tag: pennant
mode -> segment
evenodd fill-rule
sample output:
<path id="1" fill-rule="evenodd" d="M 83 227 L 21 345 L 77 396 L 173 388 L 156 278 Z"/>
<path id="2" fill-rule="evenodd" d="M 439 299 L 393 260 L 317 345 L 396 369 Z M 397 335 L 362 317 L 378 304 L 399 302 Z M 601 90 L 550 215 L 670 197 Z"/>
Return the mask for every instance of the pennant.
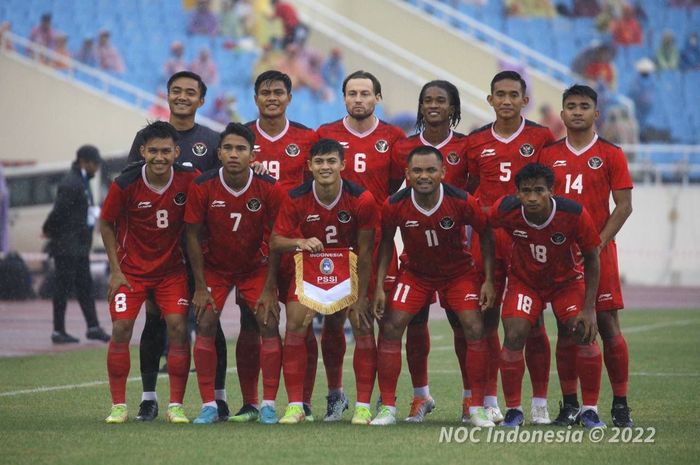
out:
<path id="1" fill-rule="evenodd" d="M 300 302 L 315 311 L 324 314 L 333 314 L 357 302 L 358 293 L 357 256 L 350 248 L 337 248 L 318 253 L 299 252 L 295 254 L 296 293 Z"/>

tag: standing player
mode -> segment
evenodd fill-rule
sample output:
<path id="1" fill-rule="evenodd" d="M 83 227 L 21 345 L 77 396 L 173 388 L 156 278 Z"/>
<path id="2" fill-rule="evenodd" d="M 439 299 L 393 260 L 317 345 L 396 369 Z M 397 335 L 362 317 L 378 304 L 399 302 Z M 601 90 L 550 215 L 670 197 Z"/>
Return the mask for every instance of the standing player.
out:
<path id="1" fill-rule="evenodd" d="M 286 110 L 292 99 L 292 85 L 289 76 L 279 71 L 269 70 L 260 74 L 255 81 L 255 100 L 259 113 L 258 119 L 245 124 L 255 135 L 256 143 L 253 150 L 256 162 L 262 164 L 270 176 L 274 177 L 285 192 L 303 183 L 308 172 L 307 163 L 310 147 L 319 139 L 314 130 L 287 119 Z M 239 299 L 241 310 L 241 331 L 237 340 L 236 351 L 237 370 L 241 387 L 244 405 L 232 419 L 236 421 L 251 421 L 261 416 L 261 422 L 277 422 L 277 417 L 273 407 L 280 379 L 282 343 L 278 332 L 261 339 L 256 319 L 243 300 Z M 304 407 L 307 421 L 313 421 L 310 404 L 315 380 L 318 355 L 318 347 L 313 329 L 309 328 L 307 336 L 307 373 L 304 385 Z M 263 404 L 272 407 L 259 411 L 256 407 L 258 400 L 258 380 L 261 362 L 268 366 L 263 372 Z M 289 282 L 293 273 L 292 260 L 285 260 L 280 271 L 286 275 L 280 281 Z"/>
<path id="2" fill-rule="evenodd" d="M 130 165 L 112 184 L 104 203 L 100 221 L 100 228 L 111 270 L 108 287 L 108 298 L 113 324 L 112 339 L 108 348 L 107 364 L 113 407 L 106 423 L 124 423 L 128 417 L 125 397 L 126 383 L 130 367 L 129 343 L 137 315 L 148 294 L 152 295 L 156 305 L 162 310 L 167 325 L 170 344 L 167 361 L 170 381 L 170 402 L 167 414 L 168 421 L 176 423 L 188 423 L 182 406 L 190 363 L 190 349 L 186 334 L 186 317 L 189 305 L 189 295 L 183 257 L 180 242 L 184 224 L 183 220 L 189 185 L 198 173 L 194 168 L 173 164 L 181 151 L 176 144 L 178 135 L 174 127 L 165 122 L 154 122 L 141 131 L 144 143 L 139 150 L 146 163 Z"/>
<path id="3" fill-rule="evenodd" d="M 356 378 L 357 400 L 353 424 L 368 424 L 371 419 L 370 406 L 372 392 L 376 376 L 376 346 L 373 329 L 373 321 L 368 302 L 374 235 L 379 220 L 376 202 L 370 192 L 351 182 L 341 178 L 340 173 L 345 167 L 343 147 L 336 141 L 322 138 L 312 147 L 308 165 L 314 179 L 290 191 L 281 208 L 271 237 L 270 244 L 272 254 L 290 253 L 298 249 L 308 252 L 319 252 L 337 247 L 352 247 L 358 254 L 358 301 L 341 312 L 349 314 L 356 342 L 353 364 Z M 304 421 L 303 388 L 307 359 L 305 338 L 314 311 L 298 302 L 294 288 L 290 288 L 286 303 L 287 324 L 283 356 L 283 369 L 289 404 L 279 423 L 293 424 Z"/>
<path id="4" fill-rule="evenodd" d="M 415 314 L 432 299 L 435 292 L 439 293 L 441 302 L 454 309 L 467 341 L 468 367 L 473 394 L 473 403 L 471 407 L 471 422 L 474 426 L 487 427 L 494 426 L 483 408 L 484 386 L 486 376 L 487 344 L 483 337 L 483 316 L 480 310 L 492 307 L 494 298 L 492 278 L 493 252 L 492 236 L 486 225 L 486 219 L 475 199 L 465 192 L 444 183 L 445 169 L 440 151 L 431 146 L 419 146 L 407 155 L 409 187 L 398 192 L 385 201 L 382 211 L 382 236 L 377 274 L 377 289 L 381 289 L 393 251 L 396 228 L 400 228 L 404 244 L 405 264 L 401 269 L 380 332 L 378 356 L 378 375 L 383 404 L 371 425 L 389 425 L 395 423 L 396 387 L 401 367 L 401 340 L 404 331 Z M 486 276 L 483 286 L 466 243 L 466 225 L 470 225 L 480 232 Z M 386 298 L 384 292 L 376 292 L 374 300 L 375 314 L 383 315 Z"/>
<path id="5" fill-rule="evenodd" d="M 495 109 L 496 121 L 469 134 L 468 158 L 468 191 L 476 194 L 482 207 L 486 212 L 500 196 L 514 194 L 512 178 L 524 165 L 536 161 L 543 146 L 554 140 L 551 130 L 523 118 L 520 113 L 529 100 L 526 94 L 526 83 L 518 73 L 513 71 L 504 71 L 495 75 L 491 82 L 488 103 Z M 543 320 L 534 326 L 527 339 L 525 356 L 533 387 L 531 418 L 534 424 L 550 424 L 547 406 L 547 397 L 551 352 Z M 499 422 L 503 417 L 497 404 L 497 386 L 500 346 L 498 335 L 499 311 L 486 313 L 486 335 L 489 345 L 490 358 L 487 391 L 485 399 L 486 410 L 494 421 Z M 495 231 L 496 249 L 496 265 L 494 273 L 494 282 L 497 296 L 496 309 L 498 309 L 505 284 L 505 262 L 509 239 L 503 236 L 502 232 Z M 474 247 L 473 252 L 479 263 L 478 248 Z"/>
<path id="6" fill-rule="evenodd" d="M 177 144 L 180 151 L 179 163 L 186 166 L 191 166 L 202 172 L 218 167 L 219 162 L 216 156 L 216 149 L 220 138 L 218 133 L 195 122 L 196 112 L 204 104 L 207 88 L 199 75 L 189 71 L 181 71 L 172 75 L 167 83 L 167 98 L 170 111 L 169 123 L 176 129 L 178 136 Z M 140 360 L 143 389 L 142 400 L 136 420 L 150 421 L 157 417 L 158 413 L 156 386 L 160 359 L 164 350 L 165 334 L 165 325 L 159 310 L 148 298 L 146 304 L 146 320 L 140 341 Z M 225 387 L 225 381 L 227 358 L 225 337 L 219 326 L 216 341 L 218 360 L 216 383 L 216 395 L 220 416 L 224 419 L 229 416 Z M 127 160 L 132 163 L 141 160 L 140 149 L 144 142 L 142 130 L 136 134 Z"/>
<path id="7" fill-rule="evenodd" d="M 365 71 L 355 71 L 345 78 L 342 88 L 347 114 L 343 119 L 320 126 L 317 130 L 319 137 L 336 140 L 344 147 L 347 157 L 343 178 L 358 184 L 372 193 L 379 209 L 383 201 L 400 186 L 404 175 L 400 165 L 392 158 L 392 149 L 397 140 L 405 136 L 402 130 L 381 120 L 374 114 L 376 105 L 382 100 L 381 84 L 373 74 Z M 345 319 L 343 312 L 324 318 L 324 325 L 321 338 L 322 354 L 327 377 L 329 393 L 327 399 L 327 411 L 324 421 L 338 421 L 342 419 L 343 411 L 348 408 L 348 401 L 343 391 L 342 384 L 343 359 L 346 351 L 345 336 L 343 330 Z"/>
<path id="8" fill-rule="evenodd" d="M 555 174 L 555 192 L 581 203 L 590 212 L 601 239 L 600 259 L 601 265 L 601 278 L 596 300 L 597 322 L 603 342 L 605 363 L 612 386 L 613 394 L 612 414 L 613 424 L 618 427 L 629 427 L 633 425 L 626 397 L 627 393 L 629 356 L 626 341 L 620 330 L 618 310 L 624 308 L 617 262 L 617 252 L 614 238 L 632 212 L 631 191 L 633 187 L 625 156 L 620 148 L 600 138 L 595 132 L 594 123 L 598 116 L 596 92 L 588 86 L 574 85 L 563 93 L 563 108 L 561 115 L 567 129 L 567 137 L 545 148 L 540 157 L 542 163 L 552 168 Z M 578 410 L 576 374 L 571 370 L 571 361 L 575 355 L 575 348 L 570 336 L 560 330 L 556 348 L 557 366 L 564 398 L 560 413 L 555 423 L 563 425 L 571 424 Z M 609 200 L 611 195 L 616 207 L 610 213 Z"/>
<path id="9" fill-rule="evenodd" d="M 565 198 L 551 196 L 555 176 L 550 169 L 540 164 L 528 164 L 518 172 L 515 179 L 518 194 L 503 197 L 495 203 L 490 211 L 491 226 L 503 228 L 512 239 L 512 245 L 507 287 L 503 300 L 503 316 L 505 336 L 501 357 L 501 371 L 507 408 L 503 426 L 516 427 L 523 424 L 524 417 L 521 404 L 521 389 L 525 366 L 522 351 L 531 328 L 540 318 L 546 304 L 550 302 L 557 319 L 576 337 L 577 349 L 574 365 L 582 387 L 584 407 L 581 419 L 587 428 L 605 426 L 596 414 L 602 365 L 600 350 L 596 341 L 595 297 L 599 281 L 599 268 L 598 248 L 600 240 L 590 215 L 580 204 Z M 583 258 L 583 268 L 580 261 L 581 254 Z"/>
<path id="10" fill-rule="evenodd" d="M 419 97 L 416 126 L 419 133 L 398 141 L 394 147 L 393 157 L 405 167 L 410 151 L 421 146 L 431 146 L 447 154 L 443 165 L 446 171 L 444 182 L 460 189 L 466 190 L 467 176 L 466 136 L 453 130 L 461 121 L 461 103 L 458 90 L 451 82 L 441 80 L 427 82 L 421 90 Z M 435 407 L 435 402 L 430 394 L 428 382 L 428 357 L 430 349 L 430 337 L 428 329 L 429 304 L 411 319 L 407 329 L 406 346 L 406 356 L 413 386 L 413 399 L 407 421 L 412 422 L 421 422 Z M 471 391 L 465 363 L 467 346 L 464 336 L 464 332 L 455 313 L 446 308 L 448 319 L 453 329 L 455 350 L 460 366 L 463 383 L 463 418 L 468 419 Z"/>
<path id="11" fill-rule="evenodd" d="M 249 165 L 253 159 L 254 134 L 247 127 L 237 123 L 230 123 L 222 134 L 218 154 L 223 166 L 198 176 L 191 186 L 185 216 L 189 257 L 195 282 L 193 304 L 198 323 L 194 357 L 203 405 L 200 415 L 194 420 L 194 424 L 208 424 L 217 421 L 219 417 L 215 400 L 214 380 L 216 367 L 215 336 L 220 313 L 233 286 L 251 308 L 259 298 L 266 281 L 267 271 L 264 241 L 271 228 L 278 210 L 281 196 L 272 177 L 254 174 Z M 276 321 L 270 321 L 270 325 L 263 319 L 266 315 L 261 312 L 257 323 L 264 338 L 279 337 Z M 263 378 L 269 377 L 265 371 L 268 364 L 263 363 Z M 279 358 L 275 370 L 279 381 Z"/>

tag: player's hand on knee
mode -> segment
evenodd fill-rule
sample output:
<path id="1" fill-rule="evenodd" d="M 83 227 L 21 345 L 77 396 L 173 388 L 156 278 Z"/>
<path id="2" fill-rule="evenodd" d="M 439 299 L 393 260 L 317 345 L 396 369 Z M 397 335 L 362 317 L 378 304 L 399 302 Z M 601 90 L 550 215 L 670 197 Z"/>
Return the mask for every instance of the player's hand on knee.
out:
<path id="1" fill-rule="evenodd" d="M 595 311 L 591 310 L 588 311 L 584 310 L 577 316 L 575 325 L 573 329 L 579 337 L 581 343 L 587 344 L 594 342 L 598 332 Z"/>
<path id="2" fill-rule="evenodd" d="M 134 290 L 126 278 L 124 274 L 119 271 L 110 273 L 108 284 L 108 301 L 111 303 L 118 291 L 122 286 L 127 288 L 130 292 Z"/>
<path id="3" fill-rule="evenodd" d="M 372 314 L 373 314 L 370 310 L 370 306 L 367 298 L 359 298 L 350 308 L 350 312 L 355 313 L 355 319 L 356 317 L 360 327 L 368 329 L 372 327 Z"/>
<path id="4" fill-rule="evenodd" d="M 270 290 L 263 290 L 255 305 L 254 312 L 258 318 L 258 320 L 262 322 L 264 326 L 268 326 L 268 322 L 273 323 L 277 323 L 279 319 L 280 310 L 277 293 Z"/>
<path id="5" fill-rule="evenodd" d="M 192 304 L 194 309 L 195 319 L 198 323 L 204 311 L 209 307 L 215 312 L 218 311 L 215 301 L 212 296 L 208 289 L 203 289 L 195 290 L 192 300 Z"/>
<path id="6" fill-rule="evenodd" d="M 495 303 L 495 299 L 496 295 L 494 286 L 492 281 L 487 280 L 482 284 L 479 302 L 481 310 L 485 310 L 493 308 Z"/>
<path id="7" fill-rule="evenodd" d="M 372 308 L 372 313 L 377 320 L 381 320 L 383 318 L 385 311 L 386 299 L 386 295 L 382 290 L 377 290 L 375 293 L 374 301 L 373 299 L 371 310 Z"/>

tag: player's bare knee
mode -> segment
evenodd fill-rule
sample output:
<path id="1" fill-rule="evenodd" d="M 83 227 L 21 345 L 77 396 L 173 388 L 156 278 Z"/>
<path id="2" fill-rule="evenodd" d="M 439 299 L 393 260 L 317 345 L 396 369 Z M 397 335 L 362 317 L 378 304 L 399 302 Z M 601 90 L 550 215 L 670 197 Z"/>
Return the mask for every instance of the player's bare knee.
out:
<path id="1" fill-rule="evenodd" d="M 113 322 L 112 333 L 112 340 L 117 343 L 127 343 L 131 340 L 134 323 L 134 320 L 117 320 Z"/>
<path id="2" fill-rule="evenodd" d="M 602 339 L 608 339 L 617 336 L 621 333 L 617 311 L 613 310 L 614 311 L 598 312 L 597 315 L 597 323 L 599 332 Z"/>
<path id="3" fill-rule="evenodd" d="M 339 312 L 332 315 L 325 315 L 323 324 L 326 329 L 330 330 L 340 330 L 344 327 L 346 316 L 345 311 Z"/>

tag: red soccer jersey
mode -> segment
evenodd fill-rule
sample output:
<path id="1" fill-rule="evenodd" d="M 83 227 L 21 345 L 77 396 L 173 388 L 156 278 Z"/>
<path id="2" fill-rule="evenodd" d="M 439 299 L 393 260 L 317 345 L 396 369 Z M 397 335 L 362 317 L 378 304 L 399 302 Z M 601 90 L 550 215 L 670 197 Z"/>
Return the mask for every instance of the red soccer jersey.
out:
<path id="1" fill-rule="evenodd" d="M 554 197 L 552 214 L 543 225 L 534 225 L 526 220 L 521 203 L 516 196 L 506 196 L 496 202 L 490 210 L 489 219 L 494 228 L 503 228 L 511 237 L 513 241 L 509 273 L 515 276 L 532 288 L 538 290 L 548 290 L 558 285 L 584 277 L 580 252 L 592 250 L 600 244 L 600 239 L 589 214 L 580 204 L 562 197 Z"/>
<path id="2" fill-rule="evenodd" d="M 528 120 L 523 119 L 521 126 L 516 132 L 507 139 L 503 139 L 494 132 L 492 123 L 474 131 L 469 135 L 468 150 L 468 171 L 470 175 L 478 176 L 480 180 L 477 194 L 481 206 L 492 206 L 501 196 L 514 194 L 516 190 L 514 180 L 516 174 L 528 163 L 536 162 L 544 145 L 554 141 L 554 137 L 549 129 Z"/>
<path id="3" fill-rule="evenodd" d="M 264 244 L 281 202 L 281 191 L 272 177 L 253 174 L 252 169 L 247 186 L 239 192 L 233 191 L 224 181 L 222 168 L 205 173 L 197 178 L 190 187 L 185 216 L 185 223 L 203 223 L 202 248 L 206 268 L 216 272 L 237 275 L 248 275 L 263 264 L 268 251 Z"/>
<path id="4" fill-rule="evenodd" d="M 369 191 L 350 181 L 343 180 L 342 187 L 337 199 L 329 206 L 322 204 L 317 198 L 313 188 L 314 182 L 310 181 L 290 191 L 287 197 L 283 202 L 274 227 L 274 232 L 284 237 L 301 237 L 306 238 L 317 237 L 327 248 L 342 247 L 353 247 L 357 251 L 357 245 L 358 231 L 363 230 L 375 229 L 379 222 L 379 211 L 375 200 Z"/>
<path id="5" fill-rule="evenodd" d="M 122 272 L 148 279 L 156 279 L 172 273 L 184 271 L 184 261 L 180 243 L 184 222 L 185 208 L 189 186 L 198 173 L 195 169 L 176 164 L 171 171 L 171 181 L 163 188 L 158 190 L 148 184 L 146 177 L 146 165 L 138 164 L 128 168 L 114 180 L 102 207 L 101 218 L 106 221 L 115 224 L 117 236 L 117 253 Z"/>
<path id="6" fill-rule="evenodd" d="M 311 146 L 319 139 L 315 131 L 299 123 L 287 121 L 285 128 L 281 133 L 273 137 L 265 133 L 259 126 L 259 119 L 245 124 L 255 133 L 255 145 L 253 149 L 256 159 L 265 166 L 271 176 L 278 180 L 281 187 L 285 192 L 303 183 L 304 179 L 304 173 L 307 169 L 307 162 Z"/>
<path id="7" fill-rule="evenodd" d="M 393 159 L 399 164 L 400 170 L 403 174 L 407 166 L 407 159 L 410 152 L 417 147 L 425 145 L 437 148 L 443 154 L 443 162 L 446 169 L 446 174 L 444 182 L 464 190 L 466 189 L 467 181 L 467 150 L 468 137 L 458 132 L 450 131 L 449 136 L 439 144 L 434 146 L 425 140 L 422 133 L 401 139 L 395 143 L 392 155 Z"/>
<path id="8" fill-rule="evenodd" d="M 436 206 L 428 212 L 416 203 L 413 189 L 409 187 L 401 190 L 385 201 L 382 211 L 382 228 L 391 232 L 400 227 L 406 258 L 403 265 L 417 275 L 448 280 L 462 274 L 475 264 L 466 244 L 466 234 L 465 225 L 470 225 L 480 232 L 486 227 L 486 219 L 474 197 L 470 196 L 465 192 L 443 183 L 440 187 L 440 198 Z"/>
<path id="9" fill-rule="evenodd" d="M 624 153 L 620 148 L 596 135 L 591 143 L 586 147 L 578 151 L 571 147 L 565 138 L 544 148 L 540 157 L 541 163 L 552 168 L 555 175 L 554 192 L 558 195 L 564 196 L 582 204 L 589 211 L 598 232 L 602 231 L 610 215 L 610 195 L 613 190 L 632 189 L 633 185 Z"/>
<path id="10" fill-rule="evenodd" d="M 404 175 L 400 165 L 392 157 L 392 148 L 398 139 L 405 137 L 404 133 L 400 128 L 388 124 L 378 119 L 373 127 L 365 133 L 357 133 L 348 126 L 345 119 L 323 125 L 317 129 L 319 137 L 332 139 L 337 141 L 344 147 L 346 168 L 343 172 L 343 178 L 359 184 L 371 192 L 375 199 L 380 205 L 389 195 L 389 185 L 391 180 L 402 180 Z"/>

